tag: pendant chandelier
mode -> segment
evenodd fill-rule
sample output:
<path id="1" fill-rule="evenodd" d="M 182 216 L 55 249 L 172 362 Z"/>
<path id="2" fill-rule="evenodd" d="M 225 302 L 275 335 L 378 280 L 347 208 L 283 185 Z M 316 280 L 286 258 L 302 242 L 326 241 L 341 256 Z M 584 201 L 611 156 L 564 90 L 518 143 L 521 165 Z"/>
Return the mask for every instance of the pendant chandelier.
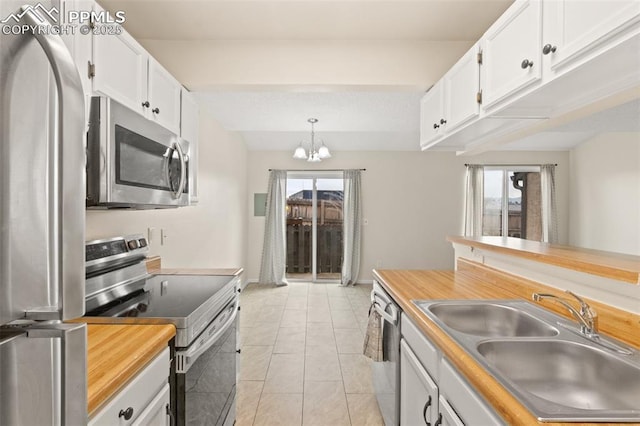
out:
<path id="1" fill-rule="evenodd" d="M 308 157 L 302 142 L 301 140 L 300 145 L 296 148 L 292 158 L 304 160 L 306 159 L 309 162 L 319 162 L 323 160 L 331 157 L 330 151 L 325 145 L 323 141 L 321 141 L 321 145 L 316 151 L 315 135 L 314 128 L 314 124 L 319 121 L 315 118 L 310 118 L 307 120 L 311 125 L 311 143 Z"/>

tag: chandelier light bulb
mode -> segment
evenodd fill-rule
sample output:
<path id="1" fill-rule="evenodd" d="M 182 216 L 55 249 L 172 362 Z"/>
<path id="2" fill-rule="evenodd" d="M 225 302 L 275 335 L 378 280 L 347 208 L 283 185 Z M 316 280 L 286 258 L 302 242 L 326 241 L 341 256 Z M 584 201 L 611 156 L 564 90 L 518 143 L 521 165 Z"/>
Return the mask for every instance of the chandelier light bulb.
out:
<path id="1" fill-rule="evenodd" d="M 298 159 L 305 159 L 309 162 L 319 162 L 323 159 L 330 158 L 331 154 L 328 148 L 323 142 L 319 149 L 316 149 L 315 141 L 315 137 L 314 124 L 319 121 L 315 118 L 310 118 L 307 120 L 311 125 L 311 140 L 308 158 L 306 152 L 301 141 L 300 144 L 294 151 L 293 158 Z"/>

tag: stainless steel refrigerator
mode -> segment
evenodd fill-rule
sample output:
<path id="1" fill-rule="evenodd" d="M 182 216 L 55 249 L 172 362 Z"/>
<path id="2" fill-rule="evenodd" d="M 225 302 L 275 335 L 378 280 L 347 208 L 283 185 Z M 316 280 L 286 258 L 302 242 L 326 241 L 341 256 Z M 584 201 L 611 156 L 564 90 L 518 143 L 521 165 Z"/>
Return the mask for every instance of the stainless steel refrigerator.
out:
<path id="1" fill-rule="evenodd" d="M 59 4 L 50 1 L 0 0 L 0 425 L 66 425 L 87 424 L 86 345 L 86 327 L 82 324 L 66 324 L 64 320 L 80 317 L 84 312 L 84 100 L 79 74 L 69 51 L 53 26 L 59 23 Z"/>

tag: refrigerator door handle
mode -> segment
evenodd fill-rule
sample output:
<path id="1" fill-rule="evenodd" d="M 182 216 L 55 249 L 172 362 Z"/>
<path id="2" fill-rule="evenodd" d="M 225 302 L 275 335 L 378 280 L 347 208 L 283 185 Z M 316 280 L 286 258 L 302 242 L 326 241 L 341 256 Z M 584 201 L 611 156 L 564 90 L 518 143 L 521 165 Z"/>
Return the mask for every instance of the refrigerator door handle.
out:
<path id="1" fill-rule="evenodd" d="M 49 171 L 49 216 L 48 237 L 50 281 L 51 287 L 57 289 L 57 306 L 52 309 L 39 309 L 26 313 L 27 318 L 49 320 L 52 315 L 52 311 L 58 310 L 58 319 L 63 320 L 84 316 L 85 304 L 84 256 L 84 227 L 77 225 L 84 223 L 85 163 L 85 146 L 83 136 L 86 119 L 85 114 L 84 95 L 81 80 L 74 61 L 62 38 L 53 31 L 44 31 L 32 30 L 33 35 L 44 51 L 52 68 L 57 87 L 58 109 L 57 143 L 52 148 L 52 156 L 56 159 Z M 39 16 L 30 5 L 21 7 L 24 21 L 31 27 L 52 27 L 50 23 Z"/>
<path id="2" fill-rule="evenodd" d="M 33 325 L 26 328 L 27 338 L 59 338 L 61 342 L 61 425 L 80 425 L 87 424 L 88 419 L 86 361 L 87 347 L 87 338 L 86 323 L 61 323 L 59 324 Z"/>

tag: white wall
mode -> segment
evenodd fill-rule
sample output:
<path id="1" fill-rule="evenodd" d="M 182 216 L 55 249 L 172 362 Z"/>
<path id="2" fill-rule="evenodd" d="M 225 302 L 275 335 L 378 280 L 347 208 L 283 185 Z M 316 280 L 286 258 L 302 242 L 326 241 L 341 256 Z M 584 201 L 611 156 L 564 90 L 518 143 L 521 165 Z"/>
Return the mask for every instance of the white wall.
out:
<path id="1" fill-rule="evenodd" d="M 162 267 L 190 267 L 207 268 L 244 267 L 246 259 L 247 236 L 246 232 L 247 190 L 247 151 L 241 137 L 236 133 L 227 132 L 202 109 L 200 114 L 199 167 L 199 204 L 195 206 L 163 210 L 123 211 L 86 211 L 86 240 L 132 233 L 147 234 L 147 227 L 156 228 L 150 246 L 150 254 L 162 256 Z M 160 245 L 160 229 L 164 229 L 168 237 L 164 245 Z"/>
<path id="2" fill-rule="evenodd" d="M 494 152 L 475 157 L 458 157 L 451 152 L 335 152 L 333 158 L 313 167 L 308 163 L 292 159 L 290 152 L 261 151 L 250 151 L 248 155 L 248 233 L 250 244 L 248 248 L 247 277 L 250 281 L 258 279 L 265 217 L 253 217 L 253 194 L 267 192 L 268 168 L 291 169 L 329 169 L 366 168 L 362 176 L 362 187 L 363 217 L 368 219 L 368 225 L 363 227 L 363 244 L 360 281 L 372 280 L 372 268 L 405 269 L 453 269 L 454 253 L 451 244 L 445 240 L 447 235 L 459 235 L 462 231 L 465 168 L 463 163 L 474 162 L 513 164 L 522 163 L 558 163 L 557 176 L 560 241 L 566 244 L 568 233 L 567 227 L 568 209 L 568 152 Z"/>
<path id="3" fill-rule="evenodd" d="M 609 133 L 599 135 L 579 145 L 570 152 L 570 244 L 581 247 L 631 254 L 640 255 L 640 133 Z"/>

